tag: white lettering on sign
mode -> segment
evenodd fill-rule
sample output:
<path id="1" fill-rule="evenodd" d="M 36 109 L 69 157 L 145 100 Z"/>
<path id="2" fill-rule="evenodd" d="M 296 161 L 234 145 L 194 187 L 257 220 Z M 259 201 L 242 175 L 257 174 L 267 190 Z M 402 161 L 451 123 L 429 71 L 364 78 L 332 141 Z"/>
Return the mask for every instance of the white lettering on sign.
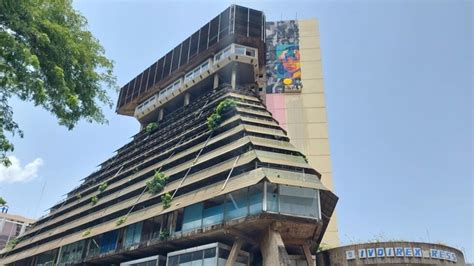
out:
<path id="1" fill-rule="evenodd" d="M 346 258 L 347 260 L 351 260 L 356 258 L 356 255 L 354 250 L 350 250 L 346 251 Z"/>
<path id="2" fill-rule="evenodd" d="M 429 258 L 457 262 L 457 257 L 455 253 L 444 250 L 436 249 L 424 250 L 418 247 L 388 247 L 384 248 L 380 247 L 376 248 L 372 248 L 363 249 L 353 250 L 346 250 L 346 260 L 361 259 L 365 259 L 391 257 L 406 257 Z"/>

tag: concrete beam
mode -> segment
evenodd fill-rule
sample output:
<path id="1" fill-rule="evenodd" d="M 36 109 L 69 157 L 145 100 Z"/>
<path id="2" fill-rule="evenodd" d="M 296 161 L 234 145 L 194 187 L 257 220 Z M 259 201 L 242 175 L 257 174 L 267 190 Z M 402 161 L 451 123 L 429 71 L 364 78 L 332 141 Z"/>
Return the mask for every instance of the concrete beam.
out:
<path id="1" fill-rule="evenodd" d="M 232 266 L 234 265 L 237 258 L 243 242 L 243 240 L 239 238 L 237 238 L 233 245 L 228 258 L 226 262 L 225 266 Z"/>

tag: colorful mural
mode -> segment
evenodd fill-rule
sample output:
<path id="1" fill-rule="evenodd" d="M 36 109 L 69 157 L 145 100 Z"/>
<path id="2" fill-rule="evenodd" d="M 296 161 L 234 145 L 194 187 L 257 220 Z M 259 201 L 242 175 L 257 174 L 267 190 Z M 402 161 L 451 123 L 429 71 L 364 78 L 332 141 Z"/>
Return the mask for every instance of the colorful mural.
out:
<path id="1" fill-rule="evenodd" d="M 266 93 L 300 92 L 302 88 L 300 60 L 299 39 L 299 30 L 297 22 L 293 20 L 286 21 L 268 22 L 266 24 L 266 58 L 267 68 L 266 72 L 267 78 L 267 82 Z"/>

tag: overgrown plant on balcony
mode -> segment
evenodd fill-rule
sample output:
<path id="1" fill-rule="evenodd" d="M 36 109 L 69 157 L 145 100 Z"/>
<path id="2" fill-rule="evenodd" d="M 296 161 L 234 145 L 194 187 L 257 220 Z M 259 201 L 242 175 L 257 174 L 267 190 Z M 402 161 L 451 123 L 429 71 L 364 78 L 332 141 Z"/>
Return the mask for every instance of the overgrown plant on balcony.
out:
<path id="1" fill-rule="evenodd" d="M 19 242 L 19 239 L 13 239 L 11 240 L 6 244 L 5 248 L 9 250 L 14 249 Z"/>
<path id="2" fill-rule="evenodd" d="M 96 205 L 98 201 L 98 197 L 97 196 L 93 196 L 92 198 L 91 196 L 91 202 L 94 207 L 95 203 Z"/>
<path id="3" fill-rule="evenodd" d="M 156 122 L 152 122 L 146 125 L 148 126 L 145 127 L 145 131 L 148 133 L 150 133 L 154 131 L 158 128 L 158 124 Z"/>
<path id="4" fill-rule="evenodd" d="M 105 182 L 104 182 L 100 184 L 98 189 L 100 192 L 104 192 L 108 186 L 109 185 Z"/>
<path id="5" fill-rule="evenodd" d="M 89 234 L 90 236 L 91 230 L 92 229 L 88 229 L 84 231 L 82 235 L 82 237 L 87 237 Z"/>
<path id="6" fill-rule="evenodd" d="M 128 216 L 123 216 L 119 218 L 116 222 L 116 226 L 120 226 L 121 225 L 127 221 Z"/>
<path id="7" fill-rule="evenodd" d="M 161 240 L 166 240 L 169 236 L 170 235 L 169 230 L 165 229 L 163 229 L 160 231 L 159 238 Z"/>
<path id="8" fill-rule="evenodd" d="M 208 127 L 210 130 L 214 130 L 221 123 L 223 114 L 229 111 L 236 106 L 236 104 L 234 100 L 230 99 L 226 99 L 222 101 L 221 101 L 215 109 L 213 113 L 207 118 L 207 123 Z"/>
<path id="9" fill-rule="evenodd" d="M 161 191 L 166 184 L 168 177 L 163 174 L 163 173 L 159 171 L 155 171 L 155 172 L 154 176 L 150 179 L 146 181 L 146 186 L 149 193 L 155 194 Z"/>
<path id="10" fill-rule="evenodd" d="M 171 205 L 172 197 L 170 193 L 168 192 L 162 195 L 161 196 L 161 200 L 163 204 L 163 208 L 166 209 L 170 207 Z"/>

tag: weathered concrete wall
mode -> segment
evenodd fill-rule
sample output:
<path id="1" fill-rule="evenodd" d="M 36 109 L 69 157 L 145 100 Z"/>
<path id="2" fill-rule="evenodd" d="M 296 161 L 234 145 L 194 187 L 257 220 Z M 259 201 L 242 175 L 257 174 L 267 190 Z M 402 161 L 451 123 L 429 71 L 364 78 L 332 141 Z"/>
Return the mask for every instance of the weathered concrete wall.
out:
<path id="1" fill-rule="evenodd" d="M 454 248 L 443 245 L 437 244 L 414 242 L 381 242 L 379 243 L 370 243 L 345 246 L 324 251 L 317 254 L 317 266 L 323 266 L 336 265 L 340 266 L 365 265 L 445 265 L 462 266 L 466 265 L 464 257 L 462 252 Z M 403 248 L 402 252 L 399 248 Z M 377 253 L 379 250 L 380 254 Z"/>
<path id="2" fill-rule="evenodd" d="M 274 230 L 270 227 L 268 227 L 260 243 L 260 249 L 262 254 L 263 264 L 265 266 L 289 265 L 289 260 L 287 252 L 279 232 Z"/>

